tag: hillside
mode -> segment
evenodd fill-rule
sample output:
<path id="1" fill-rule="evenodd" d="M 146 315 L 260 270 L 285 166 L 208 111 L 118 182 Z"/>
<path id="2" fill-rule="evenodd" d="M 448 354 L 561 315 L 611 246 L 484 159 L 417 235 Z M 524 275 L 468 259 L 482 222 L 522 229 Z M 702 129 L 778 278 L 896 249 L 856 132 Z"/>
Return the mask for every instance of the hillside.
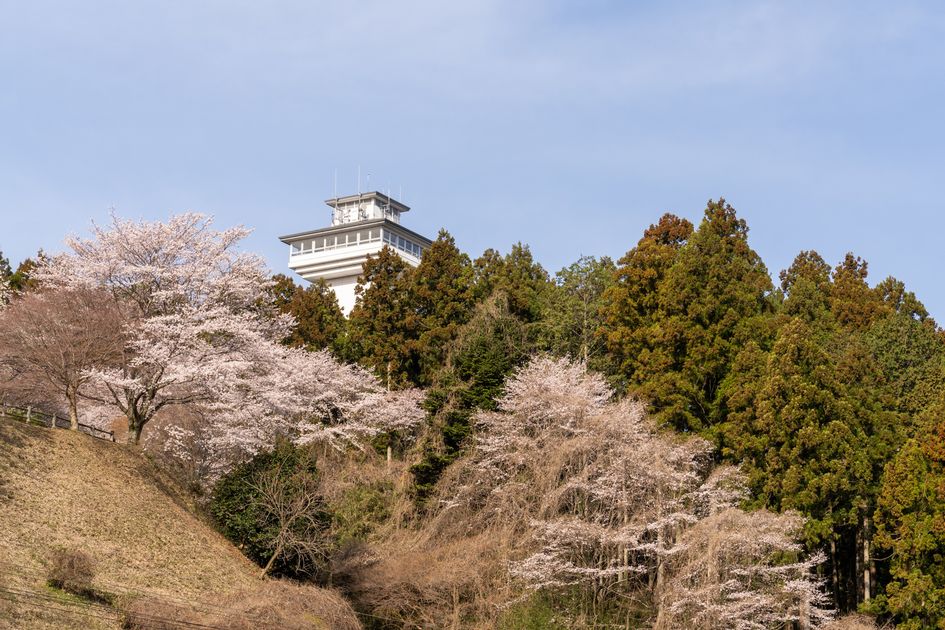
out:
<path id="1" fill-rule="evenodd" d="M 265 627 L 266 607 L 254 606 L 253 597 L 280 587 L 284 598 L 302 588 L 257 579 L 258 569 L 225 540 L 194 515 L 183 492 L 142 455 L 126 447 L 63 430 L 53 431 L 0 418 L 0 628 L 118 628 L 118 613 L 108 606 L 87 603 L 46 586 L 47 563 L 51 550 L 58 548 L 85 551 L 95 562 L 94 588 L 122 602 L 143 596 L 166 611 L 181 606 L 203 612 L 203 624 L 232 603 L 254 622 L 251 627 Z M 309 605 L 304 612 L 314 623 L 305 627 L 358 628 L 356 619 L 341 598 L 327 591 L 305 587 L 302 596 L 320 607 L 316 618 Z"/>

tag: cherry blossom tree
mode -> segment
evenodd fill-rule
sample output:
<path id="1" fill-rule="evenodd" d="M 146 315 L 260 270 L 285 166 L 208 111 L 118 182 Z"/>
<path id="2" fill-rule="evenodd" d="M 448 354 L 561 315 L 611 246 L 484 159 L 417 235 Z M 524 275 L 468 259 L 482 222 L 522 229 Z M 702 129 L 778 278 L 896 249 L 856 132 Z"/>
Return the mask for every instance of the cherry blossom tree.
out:
<path id="1" fill-rule="evenodd" d="M 11 301 L 14 295 L 14 292 L 10 285 L 9 281 L 3 278 L 0 278 L 0 312 L 2 312 Z"/>
<path id="2" fill-rule="evenodd" d="M 522 541 L 511 555 L 509 572 L 530 590 L 583 588 L 591 604 L 638 600 L 642 592 L 659 606 L 661 627 L 752 627 L 749 620 L 819 622 L 826 618 L 820 584 L 810 571 L 820 558 L 804 557 L 797 542 L 799 518 L 765 513 L 746 514 L 735 507 L 746 495 L 744 479 L 735 467 L 713 465 L 709 443 L 659 432 L 637 400 L 613 401 L 604 381 L 580 363 L 541 356 L 520 369 L 508 383 L 497 412 L 479 414 L 476 450 L 455 474 L 460 486 L 445 489 L 438 517 L 445 527 L 505 531 L 508 537 Z M 706 536 L 718 530 L 719 538 L 706 543 Z"/>
<path id="3" fill-rule="evenodd" d="M 259 344 L 284 335 L 287 319 L 265 312 L 259 307 L 268 276 L 260 257 L 236 251 L 237 245 L 250 231 L 241 227 L 219 231 L 212 229 L 212 219 L 192 213 L 176 216 L 165 222 L 129 221 L 113 216 L 109 227 L 93 226 L 92 239 L 70 238 L 66 242 L 73 252 L 49 260 L 34 275 L 44 284 L 75 289 L 90 288 L 106 292 L 125 312 L 126 343 L 120 366 L 92 370 L 90 397 L 115 405 L 128 419 L 129 441 L 137 443 L 146 424 L 166 405 L 195 403 L 218 398 L 211 386 L 246 362 L 246 354 Z"/>
<path id="4" fill-rule="evenodd" d="M 394 431 L 408 435 L 422 418 L 417 391 L 386 393 L 375 378 L 360 367 L 342 364 L 326 351 L 310 352 L 281 344 L 294 320 L 264 305 L 270 275 L 260 257 L 238 251 L 239 244 L 250 232 L 243 227 L 215 230 L 209 217 L 189 212 L 164 222 L 130 221 L 113 216 L 108 227 L 93 226 L 91 239 L 73 237 L 66 241 L 72 252 L 44 262 L 35 275 L 45 286 L 98 291 L 123 313 L 122 352 L 117 363 L 86 369 L 87 386 L 83 394 L 93 403 L 112 406 L 127 418 L 130 442 L 139 443 L 143 428 L 166 408 L 187 407 L 191 420 L 201 419 L 204 425 L 163 426 L 161 449 L 180 459 L 212 457 L 215 476 L 227 467 L 271 444 L 278 435 L 301 442 L 321 441 L 334 448 L 359 447 L 379 432 Z M 206 470 L 205 462 L 185 462 L 193 470 Z"/>
<path id="5" fill-rule="evenodd" d="M 214 416 L 226 420 L 215 424 L 211 445 L 224 465 L 252 454 L 271 444 L 277 435 L 287 437 L 300 444 L 317 442 L 338 450 L 349 448 L 363 449 L 372 438 L 384 432 L 398 432 L 408 441 L 424 417 L 419 405 L 422 395 L 418 390 L 387 391 L 373 375 L 358 365 L 340 363 L 326 350 L 313 352 L 272 343 L 255 345 L 247 361 L 217 373 L 215 388 L 222 395 L 209 407 Z"/>
<path id="6" fill-rule="evenodd" d="M 679 551 L 668 559 L 667 577 L 658 591 L 659 615 L 654 627 L 659 630 L 683 627 L 706 628 L 734 628 L 740 630 L 762 630 L 797 623 L 804 627 L 819 626 L 833 617 L 824 607 L 827 602 L 826 592 L 811 577 L 816 566 L 825 560 L 823 554 L 805 556 L 803 546 L 797 542 L 804 520 L 796 513 L 775 514 L 764 510 L 748 513 L 730 507 L 701 520 L 680 536 Z"/>

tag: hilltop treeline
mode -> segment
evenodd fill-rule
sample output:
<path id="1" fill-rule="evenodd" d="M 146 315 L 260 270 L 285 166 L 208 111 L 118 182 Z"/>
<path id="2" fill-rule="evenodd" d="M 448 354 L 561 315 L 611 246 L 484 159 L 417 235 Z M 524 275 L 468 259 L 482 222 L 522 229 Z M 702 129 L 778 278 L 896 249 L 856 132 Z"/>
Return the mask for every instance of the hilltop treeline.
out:
<path id="1" fill-rule="evenodd" d="M 931 627 L 945 620 L 944 534 L 945 336 L 915 295 L 894 277 L 870 284 L 866 262 L 850 253 L 833 265 L 813 251 L 802 251 L 776 282 L 748 240 L 748 226 L 724 200 L 710 201 L 699 225 L 666 213 L 619 259 L 584 257 L 552 276 L 534 260 L 526 244 L 472 258 L 443 230 L 414 270 L 388 248 L 366 264 L 355 308 L 346 320 L 326 284 L 299 286 L 282 274 L 259 283 L 259 266 L 234 265 L 245 277 L 229 293 L 180 291 L 152 314 L 153 299 L 139 300 L 135 323 L 151 341 L 117 340 L 143 357 L 119 375 L 106 366 L 72 363 L 84 379 L 60 388 L 75 409 L 128 380 L 146 361 L 193 379 L 166 384 L 167 406 L 151 415 L 141 441 L 204 493 L 224 531 L 239 531 L 262 564 L 293 570 L 273 555 L 277 541 L 295 541 L 297 575 L 338 583 L 377 624 L 515 624 L 517 618 L 558 619 L 561 625 L 610 621 L 719 627 L 743 618 L 745 624 L 822 623 L 831 607 L 842 613 L 858 610 L 911 627 Z M 44 268 L 71 268 L 44 257 L 14 272 L 0 264 L 8 318 L 19 300 L 59 289 Z M 57 388 L 30 386 L 28 362 L 5 361 L 21 384 L 14 393 L 52 402 Z M 156 356 L 152 341 L 170 333 L 191 344 L 181 357 Z M 77 285 L 114 293 L 115 284 L 97 261 Z M 237 389 L 193 366 L 223 354 Z M 272 515 L 305 504 L 296 517 L 311 524 L 302 537 Z M 306 453 L 274 458 L 285 436 Z M 667 467 L 653 485 L 626 471 L 656 469 Z M 167 318 L 188 320 L 198 333 L 182 334 Z M 246 501 L 255 506 L 252 518 L 226 507 Z M 288 461 L 308 461 L 300 472 L 286 471 Z M 229 499 L 212 489 L 222 475 Z M 464 557 L 474 551 L 482 561 L 464 567 Z M 641 460 L 628 445 L 660 457 Z M 166 282 L 151 291 L 164 299 Z"/>
<path id="2" fill-rule="evenodd" d="M 436 432 L 428 436 L 422 459 L 411 467 L 420 498 L 475 433 L 469 419 L 476 410 L 493 410 L 504 376 L 537 351 L 576 358 L 605 375 L 621 395 L 640 398 L 660 425 L 710 441 L 715 459 L 740 465 L 748 479 L 751 506 L 805 514 L 804 541 L 827 556 L 821 568 L 836 606 L 845 612 L 861 607 L 899 619 L 938 619 L 945 611 L 928 611 L 944 583 L 933 579 L 943 540 L 936 533 L 945 498 L 934 490 L 942 477 L 938 440 L 942 427 L 945 337 L 918 298 L 893 276 L 870 285 L 867 262 L 851 253 L 832 266 L 815 251 L 801 251 L 776 282 L 750 244 L 748 226 L 724 200 L 709 202 L 699 226 L 667 213 L 619 260 L 584 258 L 551 276 L 534 261 L 526 245 L 516 245 L 505 257 L 491 250 L 471 261 L 443 231 L 415 271 L 387 251 L 368 264 L 364 279 L 369 283 L 347 323 L 336 313 L 333 339 L 307 341 L 338 349 L 395 387 L 407 384 L 428 388 L 427 405 Z M 287 308 L 298 317 L 303 305 L 321 295 L 323 312 L 336 311 L 323 288 L 294 289 L 299 296 Z"/>

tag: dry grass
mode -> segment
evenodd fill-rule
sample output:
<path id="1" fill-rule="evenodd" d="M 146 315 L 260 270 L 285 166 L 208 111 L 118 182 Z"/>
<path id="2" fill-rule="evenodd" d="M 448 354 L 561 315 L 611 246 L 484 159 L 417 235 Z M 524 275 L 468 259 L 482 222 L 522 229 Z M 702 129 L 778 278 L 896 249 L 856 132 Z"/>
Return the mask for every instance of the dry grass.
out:
<path id="1" fill-rule="evenodd" d="M 891 628 L 891 626 L 879 626 L 873 618 L 865 615 L 853 614 L 836 619 L 825 626 L 823 630 L 878 630 L 881 628 Z"/>
<path id="2" fill-rule="evenodd" d="M 271 588 L 257 579 L 258 568 L 196 516 L 188 499 L 169 478 L 134 449 L 63 430 L 53 431 L 0 419 L 0 544 L 0 584 L 17 591 L 44 593 L 49 552 L 56 548 L 79 549 L 93 558 L 96 570 L 92 586 L 99 592 L 120 595 L 137 594 L 172 604 L 211 602 L 213 607 L 233 596 Z M 61 628 L 65 627 L 118 628 L 117 617 L 96 609 L 101 619 L 67 612 L 50 623 L 25 617 L 43 609 L 36 600 L 22 600 L 14 604 L 18 621 L 10 627 Z M 327 592 L 323 597 L 338 604 L 336 615 L 353 620 L 350 608 Z"/>
<path id="3" fill-rule="evenodd" d="M 479 623 L 484 627 L 492 627 L 501 605 L 516 596 L 508 583 L 505 554 L 511 546 L 504 533 L 496 530 L 451 540 L 432 540 L 423 532 L 404 530 L 372 548 L 365 548 L 347 558 L 337 566 L 346 591 L 372 614 L 391 620 L 406 628 L 467 628 Z"/>
<path id="4" fill-rule="evenodd" d="M 347 480 L 337 485 L 349 483 L 371 484 L 386 478 L 394 487 L 390 517 L 365 543 L 335 557 L 333 564 L 333 581 L 363 610 L 388 621 L 390 627 L 419 628 L 494 628 L 505 605 L 521 595 L 520 585 L 511 583 L 507 569 L 509 561 L 520 557 L 525 539 L 519 530 L 520 523 L 511 523 L 505 519 L 484 519 L 476 509 L 437 510 L 425 515 L 418 514 L 408 492 L 412 480 L 403 463 L 393 462 L 389 469 L 382 460 L 368 457 L 359 463 L 359 471 L 349 470 L 342 464 L 332 475 Z M 465 458 L 453 464 L 441 480 L 441 500 L 455 495 L 458 486 L 467 480 L 469 460 Z M 335 479 L 329 479 L 326 485 L 337 487 Z"/>
<path id="5" fill-rule="evenodd" d="M 305 630 L 313 628 L 323 628 L 335 630 L 358 630 L 360 626 L 347 604 L 339 595 L 327 590 L 285 581 L 268 581 L 248 592 L 232 595 L 227 604 L 227 611 L 218 623 L 222 627 L 234 630 L 251 630 L 259 628 L 277 628 L 283 630 Z"/>
<path id="6" fill-rule="evenodd" d="M 122 627 L 126 630 L 178 630 L 183 627 L 197 626 L 225 630 L 358 630 L 360 626 L 342 598 L 335 593 L 314 587 L 280 580 L 270 580 L 254 586 L 251 590 L 235 593 L 214 606 L 206 605 L 195 607 L 147 596 L 131 599 L 120 604 L 122 611 Z"/>

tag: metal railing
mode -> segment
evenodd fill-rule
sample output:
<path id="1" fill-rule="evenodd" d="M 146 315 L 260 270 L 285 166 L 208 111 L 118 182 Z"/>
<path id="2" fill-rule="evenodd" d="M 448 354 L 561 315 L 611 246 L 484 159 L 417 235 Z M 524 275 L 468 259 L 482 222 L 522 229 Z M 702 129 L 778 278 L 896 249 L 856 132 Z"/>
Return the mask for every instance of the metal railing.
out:
<path id="1" fill-rule="evenodd" d="M 52 414 L 30 406 L 24 407 L 2 404 L 0 408 L 0 416 L 38 426 L 43 426 L 49 428 L 71 429 L 71 423 L 69 419 L 56 414 Z M 78 427 L 80 431 L 94 438 L 115 442 L 114 432 L 78 422 Z"/>

